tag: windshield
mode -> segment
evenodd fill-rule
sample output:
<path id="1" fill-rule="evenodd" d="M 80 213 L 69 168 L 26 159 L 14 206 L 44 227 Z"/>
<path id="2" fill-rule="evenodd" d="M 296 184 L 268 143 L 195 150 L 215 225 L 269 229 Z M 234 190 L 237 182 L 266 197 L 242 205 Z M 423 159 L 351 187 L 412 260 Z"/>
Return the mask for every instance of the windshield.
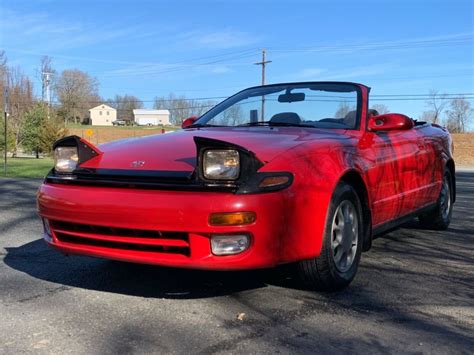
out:
<path id="1" fill-rule="evenodd" d="M 358 105 L 358 87 L 352 84 L 332 83 L 304 83 L 300 84 L 272 85 L 253 88 L 245 90 L 231 97 L 215 107 L 201 117 L 193 126 L 262 126 L 266 125 L 273 126 L 297 126 L 336 129 L 357 129 L 359 124 Z"/>

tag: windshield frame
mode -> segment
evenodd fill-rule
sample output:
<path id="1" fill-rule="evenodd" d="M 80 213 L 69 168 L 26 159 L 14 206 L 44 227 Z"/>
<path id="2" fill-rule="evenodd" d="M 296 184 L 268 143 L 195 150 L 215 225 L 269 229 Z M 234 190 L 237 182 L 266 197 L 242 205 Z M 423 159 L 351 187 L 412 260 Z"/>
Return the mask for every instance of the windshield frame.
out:
<path id="1" fill-rule="evenodd" d="M 303 87 L 331 85 L 338 86 L 352 86 L 357 95 L 356 124 L 353 128 L 343 128 L 346 130 L 360 130 L 361 124 L 361 116 L 363 103 L 362 100 L 362 84 L 350 82 L 330 81 L 309 81 L 307 82 L 301 82 L 279 83 L 251 87 L 240 91 L 226 99 L 222 101 L 205 113 L 191 125 L 187 128 L 193 128 L 194 125 L 198 126 L 205 127 L 206 123 L 223 111 L 237 102 L 249 97 L 245 95 L 246 92 L 261 89 L 270 89 L 269 95 L 271 92 L 271 88 L 281 87 L 283 91 L 285 87 L 289 87 L 294 88 Z M 339 128 L 326 128 L 310 127 L 301 125 L 302 128 L 327 129 L 341 129 Z M 219 126 L 221 128 L 234 128 L 238 126 Z M 250 127 L 266 127 L 263 125 L 247 126 Z M 240 127 L 246 127 L 244 126 L 239 126 Z"/>

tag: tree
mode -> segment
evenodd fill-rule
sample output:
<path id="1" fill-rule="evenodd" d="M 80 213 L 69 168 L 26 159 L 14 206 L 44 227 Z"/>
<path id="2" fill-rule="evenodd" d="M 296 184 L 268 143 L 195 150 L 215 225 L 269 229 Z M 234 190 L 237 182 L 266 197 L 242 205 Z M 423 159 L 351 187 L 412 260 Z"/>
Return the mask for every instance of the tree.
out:
<path id="1" fill-rule="evenodd" d="M 72 120 L 76 123 L 88 116 L 88 110 L 101 102 L 100 98 L 98 95 L 98 83 L 97 79 L 90 76 L 86 73 L 76 69 L 71 70 L 64 70 L 54 85 L 55 92 L 61 104 L 60 114 L 64 119 L 66 123 Z"/>
<path id="2" fill-rule="evenodd" d="M 117 95 L 112 99 L 107 100 L 107 104 L 117 110 L 117 119 L 123 120 L 127 120 L 131 122 L 134 120 L 133 110 L 143 108 L 143 102 L 138 98 L 132 95 L 125 94 L 124 96 Z"/>
<path id="3" fill-rule="evenodd" d="M 420 117 L 420 121 L 425 122 L 433 122 L 434 118 L 434 114 L 435 115 L 433 111 L 423 111 Z"/>
<path id="4" fill-rule="evenodd" d="M 352 107 L 346 102 L 344 101 L 340 103 L 337 110 L 334 115 L 335 118 L 343 118 L 351 111 L 356 109 L 352 106 Z"/>
<path id="5" fill-rule="evenodd" d="M 55 115 L 51 115 L 51 117 L 43 122 L 40 131 L 40 143 L 39 147 L 41 152 L 51 154 L 53 150 L 52 148 L 54 143 L 59 139 L 64 137 L 69 134 L 67 128 L 65 127 L 64 120 Z"/>
<path id="6" fill-rule="evenodd" d="M 376 105 L 372 105 L 371 109 L 376 110 L 380 115 L 385 114 L 390 112 L 389 107 L 384 104 L 374 104 Z"/>
<path id="7" fill-rule="evenodd" d="M 225 125 L 229 125 L 233 126 L 240 123 L 245 123 L 241 121 L 245 119 L 241 105 L 233 105 L 228 108 L 222 112 L 222 120 L 218 123 Z"/>
<path id="8" fill-rule="evenodd" d="M 33 86 L 29 78 L 23 74 L 19 68 L 10 68 L 7 75 L 7 81 L 9 92 L 9 110 L 8 125 L 12 132 L 14 138 L 12 150 L 14 158 L 16 156 L 21 143 L 23 131 L 23 127 L 25 123 L 25 115 L 30 110 L 33 105 Z"/>
<path id="9" fill-rule="evenodd" d="M 473 115 L 473 110 L 469 101 L 463 98 L 458 98 L 450 101 L 450 108 L 447 112 L 447 116 L 446 125 L 450 132 L 457 133 L 461 133 L 465 132 L 467 126 Z"/>
<path id="10" fill-rule="evenodd" d="M 206 112 L 215 105 L 215 101 L 205 100 L 193 100 L 188 99 L 183 95 L 179 97 L 172 93 L 170 93 L 167 98 L 163 97 L 155 97 L 154 102 L 154 109 L 168 109 L 170 112 L 170 121 L 176 125 L 180 125 L 184 119 L 193 116 L 199 117 Z"/>
<path id="11" fill-rule="evenodd" d="M 37 158 L 39 158 L 39 153 L 42 153 L 41 140 L 42 127 L 44 123 L 48 118 L 48 113 L 47 106 L 43 103 L 36 103 L 34 107 L 25 115 L 25 122 L 23 128 L 22 140 L 21 144 L 24 150 L 34 152 Z"/>
<path id="12" fill-rule="evenodd" d="M 22 146 L 25 151 L 35 152 L 37 158 L 39 158 L 39 153 L 51 153 L 54 142 L 59 139 L 67 135 L 67 129 L 65 128 L 63 120 L 59 119 L 54 113 L 49 115 L 48 114 L 48 108 L 46 104 L 39 101 L 26 115 L 22 138 Z"/>
<path id="13" fill-rule="evenodd" d="M 4 91 L 8 86 L 8 75 L 7 58 L 4 51 L 0 51 L 0 97 L 1 95 L 0 102 L 1 115 L 0 120 L 0 151 L 3 155 L 5 143 L 4 130 L 4 118 L 3 114 L 4 110 Z M 13 147 L 14 137 L 11 130 L 8 131 L 7 143 L 8 147 Z"/>
<path id="14" fill-rule="evenodd" d="M 7 75 L 8 71 L 7 62 L 7 58 L 4 51 L 0 51 L 0 88 L 1 92 L 0 93 L 1 97 L 0 104 L 2 114 L 4 111 L 3 107 L 4 101 L 3 99 L 4 91 L 8 84 L 7 81 Z"/>
<path id="15" fill-rule="evenodd" d="M 435 124 L 441 124 L 441 117 L 447 103 L 446 98 L 446 94 L 440 95 L 437 90 L 430 90 L 429 94 L 429 98 L 426 102 L 426 106 L 430 109 L 429 112 L 430 112 L 431 122 Z"/>

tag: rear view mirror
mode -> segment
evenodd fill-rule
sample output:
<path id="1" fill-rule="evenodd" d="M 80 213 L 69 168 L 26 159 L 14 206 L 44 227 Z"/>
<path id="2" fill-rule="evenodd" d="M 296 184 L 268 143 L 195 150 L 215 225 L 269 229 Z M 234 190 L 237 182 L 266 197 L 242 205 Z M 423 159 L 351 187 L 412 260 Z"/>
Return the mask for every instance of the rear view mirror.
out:
<path id="1" fill-rule="evenodd" d="M 368 129 L 375 132 L 380 131 L 405 130 L 410 129 L 414 127 L 414 123 L 412 119 L 402 114 L 392 113 L 387 114 L 379 115 L 369 117 L 368 125 Z"/>
<path id="2" fill-rule="evenodd" d="M 287 92 L 287 93 L 279 95 L 278 98 L 278 102 L 285 103 L 289 103 L 293 102 L 304 101 L 305 99 L 305 93 L 293 93 Z"/>
<path id="3" fill-rule="evenodd" d="M 198 117 L 194 116 L 192 116 L 188 118 L 183 121 L 181 126 L 183 129 L 186 128 L 191 125 L 196 121 L 197 121 Z"/>

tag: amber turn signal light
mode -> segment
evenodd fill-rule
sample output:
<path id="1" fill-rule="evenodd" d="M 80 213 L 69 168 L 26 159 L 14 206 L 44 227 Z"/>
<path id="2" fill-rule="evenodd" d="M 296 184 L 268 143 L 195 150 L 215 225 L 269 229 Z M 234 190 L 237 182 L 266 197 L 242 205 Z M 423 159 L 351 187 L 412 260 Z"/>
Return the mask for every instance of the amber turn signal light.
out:
<path id="1" fill-rule="evenodd" d="M 229 226 L 250 224 L 256 221 L 256 214 L 253 212 L 226 212 L 224 213 L 212 213 L 209 218 L 209 224 L 215 226 Z"/>
<path id="2" fill-rule="evenodd" d="M 287 184 L 290 180 L 289 176 L 283 175 L 279 176 L 270 176 L 263 179 L 259 184 L 259 188 L 272 187 Z"/>

